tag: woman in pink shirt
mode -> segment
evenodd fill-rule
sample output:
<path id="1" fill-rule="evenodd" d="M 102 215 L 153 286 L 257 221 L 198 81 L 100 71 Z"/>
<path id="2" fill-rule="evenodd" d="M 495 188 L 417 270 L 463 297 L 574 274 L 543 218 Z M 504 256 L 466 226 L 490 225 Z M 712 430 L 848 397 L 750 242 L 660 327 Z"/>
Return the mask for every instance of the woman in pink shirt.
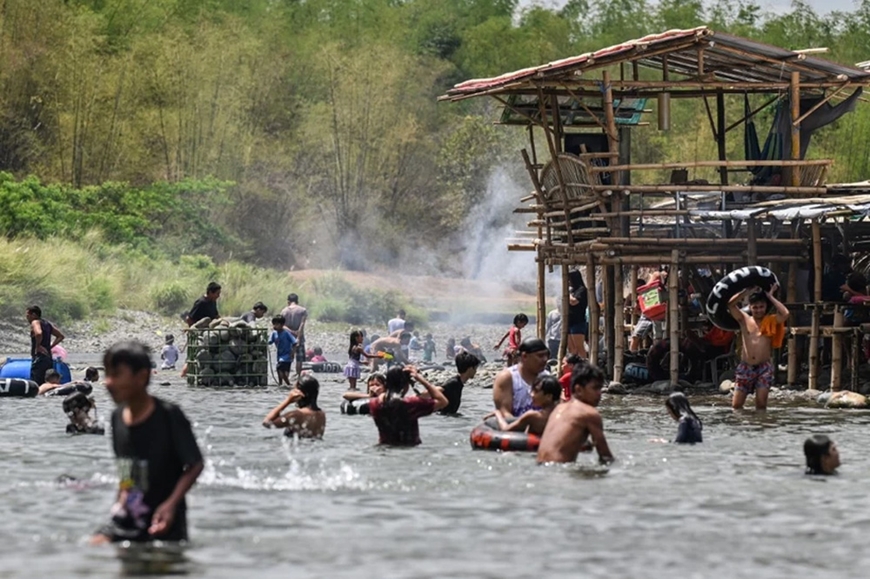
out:
<path id="1" fill-rule="evenodd" d="M 449 403 L 442 392 L 417 372 L 413 366 L 391 368 L 386 375 L 385 391 L 369 403 L 369 412 L 374 420 L 379 432 L 379 444 L 398 446 L 415 446 L 420 444 L 418 419 L 441 409 Z M 416 396 L 403 397 L 414 380 L 425 387 L 429 397 Z"/>

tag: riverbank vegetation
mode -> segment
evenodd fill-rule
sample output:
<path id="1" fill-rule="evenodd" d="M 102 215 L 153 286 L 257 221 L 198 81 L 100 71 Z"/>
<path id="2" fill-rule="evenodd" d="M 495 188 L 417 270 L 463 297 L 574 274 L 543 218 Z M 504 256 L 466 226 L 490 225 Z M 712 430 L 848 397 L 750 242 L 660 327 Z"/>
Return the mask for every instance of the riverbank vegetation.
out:
<path id="1" fill-rule="evenodd" d="M 524 144 L 524 131 L 492 126 L 498 109 L 487 99 L 440 105 L 435 98 L 457 82 L 538 64 L 655 32 L 704 25 L 793 49 L 827 46 L 827 58 L 850 64 L 870 58 L 870 0 L 856 2 L 854 12 L 820 15 L 799 0 L 786 13 L 767 13 L 754 0 L 569 0 L 559 9 L 511 0 L 148 0 L 3 0 L 0 7 L 0 231 L 6 237 L 3 266 L 16 271 L 21 251 L 46 259 L 28 267 L 59 282 L 51 292 L 69 317 L 134 301 L 169 312 L 218 267 L 222 278 L 256 275 L 258 299 L 285 275 L 265 268 L 403 269 L 474 275 L 461 269 L 469 213 L 485 199 L 492 170 L 503 165 L 519 171 L 518 151 Z M 639 128 L 632 137 L 634 162 L 717 158 L 702 102 L 682 100 L 673 104 L 671 132 Z M 809 156 L 837 158 L 829 181 L 865 179 L 870 171 L 870 108 L 862 104 L 856 112 L 815 134 Z M 8 278 L 0 304 L 15 304 L 33 278 Z M 346 296 L 327 309 L 337 316 L 356 316 Z M 762 136 L 774 113 L 770 106 L 755 118 Z M 730 139 L 729 159 L 743 158 L 741 139 Z M 742 98 L 728 103 L 729 121 L 742 115 Z M 527 177 L 516 171 L 516 181 L 529 188 Z M 67 297 L 86 288 L 86 298 Z"/>

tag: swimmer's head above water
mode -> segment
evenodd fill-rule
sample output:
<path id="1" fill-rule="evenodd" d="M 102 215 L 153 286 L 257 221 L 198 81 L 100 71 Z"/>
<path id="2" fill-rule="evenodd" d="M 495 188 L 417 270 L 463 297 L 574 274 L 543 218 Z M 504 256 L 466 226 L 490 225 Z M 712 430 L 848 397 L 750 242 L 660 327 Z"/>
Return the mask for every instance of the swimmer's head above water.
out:
<path id="1" fill-rule="evenodd" d="M 562 386 L 554 376 L 541 376 L 532 384 L 531 391 L 532 402 L 535 407 L 540 408 L 547 408 L 552 406 L 559 401 L 562 393 Z"/>
<path id="2" fill-rule="evenodd" d="M 317 404 L 317 400 L 319 393 L 319 382 L 315 377 L 309 374 L 303 374 L 298 381 L 296 387 L 304 396 L 297 401 L 297 406 L 301 408 L 309 408 L 313 410 L 320 410 Z"/>
<path id="3" fill-rule="evenodd" d="M 805 440 L 804 446 L 804 450 L 806 461 L 806 473 L 816 475 L 828 475 L 835 474 L 837 468 L 840 464 L 839 452 L 837 446 L 828 436 L 822 435 L 814 435 Z"/>
<path id="4" fill-rule="evenodd" d="M 572 374 L 571 382 L 573 397 L 583 402 L 592 406 L 596 406 L 600 403 L 605 376 L 601 369 L 592 364 L 587 363 L 575 364 Z"/>
<path id="5" fill-rule="evenodd" d="M 380 373 L 374 373 L 369 376 L 367 382 L 368 393 L 372 396 L 379 396 L 385 392 L 386 379 L 384 375 Z"/>

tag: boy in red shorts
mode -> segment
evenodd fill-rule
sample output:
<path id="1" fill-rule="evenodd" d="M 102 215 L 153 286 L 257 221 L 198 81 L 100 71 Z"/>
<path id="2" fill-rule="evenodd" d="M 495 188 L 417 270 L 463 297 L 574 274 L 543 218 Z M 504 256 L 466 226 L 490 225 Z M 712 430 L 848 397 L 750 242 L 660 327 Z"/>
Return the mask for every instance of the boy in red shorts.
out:
<path id="1" fill-rule="evenodd" d="M 732 409 L 742 409 L 747 396 L 754 392 L 756 410 L 766 410 L 769 391 L 774 381 L 774 367 L 771 361 L 772 350 L 781 347 L 785 333 L 785 322 L 789 316 L 789 310 L 773 296 L 779 286 L 774 285 L 768 292 L 760 292 L 758 288 L 748 289 L 734 296 L 729 302 L 729 310 L 733 318 L 739 323 L 742 340 L 741 361 L 736 370 L 736 387 L 732 403 Z M 749 298 L 749 315 L 739 308 L 739 303 L 750 291 L 754 291 Z M 775 313 L 767 314 L 772 305 Z"/>

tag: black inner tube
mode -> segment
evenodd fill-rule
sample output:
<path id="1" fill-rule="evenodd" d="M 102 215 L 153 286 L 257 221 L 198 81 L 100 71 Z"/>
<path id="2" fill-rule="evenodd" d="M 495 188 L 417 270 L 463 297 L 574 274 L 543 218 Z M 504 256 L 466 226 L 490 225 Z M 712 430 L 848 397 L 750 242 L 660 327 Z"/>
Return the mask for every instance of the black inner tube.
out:
<path id="1" fill-rule="evenodd" d="M 757 287 L 766 292 L 779 283 L 775 274 L 767 268 L 760 266 L 748 266 L 733 271 L 721 279 L 713 288 L 707 299 L 705 308 L 708 316 L 712 323 L 724 330 L 733 331 L 739 330 L 739 324 L 731 315 L 728 308 L 728 304 L 732 297 L 748 288 Z"/>

